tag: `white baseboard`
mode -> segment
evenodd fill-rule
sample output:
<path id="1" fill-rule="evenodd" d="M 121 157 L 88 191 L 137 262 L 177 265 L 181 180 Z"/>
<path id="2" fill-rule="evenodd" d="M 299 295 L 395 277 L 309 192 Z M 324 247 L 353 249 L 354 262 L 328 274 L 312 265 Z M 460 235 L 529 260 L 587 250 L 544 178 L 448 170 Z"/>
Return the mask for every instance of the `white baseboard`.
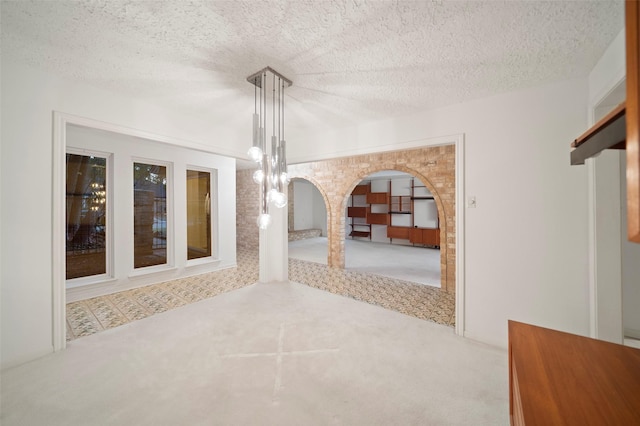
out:
<path id="1" fill-rule="evenodd" d="M 629 338 L 625 338 L 624 341 L 624 345 L 627 346 L 636 348 L 640 349 L 640 340 L 636 339 Z"/>
<path id="2" fill-rule="evenodd" d="M 3 360 L 0 366 L 0 370 L 3 371 L 10 369 L 51 354 L 54 352 L 53 345 L 50 349 L 41 351 L 33 352 L 8 361 Z"/>
<path id="3" fill-rule="evenodd" d="M 626 327 L 624 329 L 624 337 L 633 339 L 640 340 L 640 330 L 639 330 Z"/>

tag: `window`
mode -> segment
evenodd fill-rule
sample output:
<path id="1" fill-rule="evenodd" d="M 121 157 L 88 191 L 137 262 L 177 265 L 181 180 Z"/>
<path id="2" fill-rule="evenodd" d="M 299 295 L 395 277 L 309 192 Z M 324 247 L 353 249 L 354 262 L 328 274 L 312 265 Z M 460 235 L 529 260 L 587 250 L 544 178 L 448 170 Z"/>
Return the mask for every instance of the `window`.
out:
<path id="1" fill-rule="evenodd" d="M 66 162 L 66 276 L 67 280 L 98 275 L 107 274 L 107 158 L 98 156 L 66 153 Z"/>
<path id="2" fill-rule="evenodd" d="M 134 268 L 140 268 L 167 263 L 167 167 L 161 165 L 133 162 L 134 196 Z"/>
<path id="3" fill-rule="evenodd" d="M 211 196 L 211 173 L 205 171 L 187 170 L 186 174 L 187 218 L 187 259 L 190 260 L 206 257 L 210 257 L 212 253 L 211 246 L 211 209 L 212 205 Z"/>

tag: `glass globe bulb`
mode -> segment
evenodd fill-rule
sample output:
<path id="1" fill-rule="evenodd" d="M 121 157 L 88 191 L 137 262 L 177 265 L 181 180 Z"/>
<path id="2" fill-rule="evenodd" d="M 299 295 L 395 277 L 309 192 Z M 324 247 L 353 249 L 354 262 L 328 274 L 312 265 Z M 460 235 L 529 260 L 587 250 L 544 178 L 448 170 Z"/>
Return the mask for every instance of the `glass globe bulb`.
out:
<path id="1" fill-rule="evenodd" d="M 248 150 L 247 154 L 248 156 L 252 161 L 259 162 L 261 161 L 263 154 L 262 150 L 258 147 L 257 146 L 253 146 Z"/>
<path id="2" fill-rule="evenodd" d="M 286 206 L 288 201 L 287 197 L 285 194 L 280 192 L 276 192 L 276 193 L 273 197 L 272 195 L 272 200 L 277 208 L 282 208 Z"/>
<path id="3" fill-rule="evenodd" d="M 263 213 L 258 216 L 257 221 L 257 225 L 258 225 L 260 229 L 267 229 L 271 222 L 271 217 L 269 214 Z"/>
<path id="4" fill-rule="evenodd" d="M 257 169 L 253 174 L 253 181 L 258 184 L 262 183 L 264 179 L 264 173 L 262 169 Z"/>
<path id="5" fill-rule="evenodd" d="M 276 198 L 278 193 L 277 189 L 273 188 L 269 190 L 267 194 L 267 203 L 275 201 L 275 197 Z"/>
<path id="6" fill-rule="evenodd" d="M 280 176 L 280 180 L 284 185 L 288 185 L 290 182 L 290 178 L 287 172 L 282 172 Z"/>

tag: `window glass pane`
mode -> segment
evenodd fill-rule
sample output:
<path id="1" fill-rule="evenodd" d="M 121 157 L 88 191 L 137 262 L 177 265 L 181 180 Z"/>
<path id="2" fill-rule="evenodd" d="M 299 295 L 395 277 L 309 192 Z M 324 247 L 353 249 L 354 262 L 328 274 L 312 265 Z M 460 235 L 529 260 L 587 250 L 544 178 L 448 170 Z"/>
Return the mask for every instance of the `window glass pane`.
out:
<path id="1" fill-rule="evenodd" d="M 152 164 L 134 163 L 133 167 L 134 177 L 134 267 L 139 268 L 167 263 L 167 220 L 166 207 L 167 203 L 166 188 L 167 180 L 166 167 Z"/>
<path id="2" fill-rule="evenodd" d="M 187 234 L 188 256 L 188 260 L 211 256 L 211 222 L 210 218 L 211 210 L 210 173 L 201 171 L 187 170 Z"/>
<path id="3" fill-rule="evenodd" d="M 67 154 L 66 159 L 66 279 L 70 279 L 98 275 L 106 273 L 106 214 L 107 210 L 106 163 L 106 158 L 85 155 Z"/>

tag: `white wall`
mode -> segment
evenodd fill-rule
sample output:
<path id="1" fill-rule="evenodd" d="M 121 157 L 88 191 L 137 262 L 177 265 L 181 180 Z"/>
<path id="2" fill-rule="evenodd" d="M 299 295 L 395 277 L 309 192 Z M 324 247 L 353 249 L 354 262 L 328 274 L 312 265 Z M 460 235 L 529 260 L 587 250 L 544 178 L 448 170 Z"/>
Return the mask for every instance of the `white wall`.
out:
<path id="1" fill-rule="evenodd" d="M 464 133 L 466 150 L 465 179 L 466 194 L 477 196 L 477 208 L 466 210 L 466 298 L 464 331 L 468 337 L 505 347 L 507 343 L 507 319 L 515 319 L 580 334 L 588 334 L 588 312 L 585 169 L 569 166 L 569 143 L 586 128 L 587 80 L 572 80 L 505 94 L 457 105 L 325 134 L 301 135 L 290 132 L 289 157 L 292 163 L 375 151 L 388 146 L 427 138 Z M 51 114 L 55 110 L 200 143 L 223 155 L 232 152 L 217 146 L 217 141 L 237 140 L 237 135 L 227 131 L 223 124 L 181 116 L 122 96 L 60 79 L 10 62 L 2 58 L 2 147 L 1 160 L 2 208 L 1 241 L 2 263 L 2 367 L 15 364 L 51 352 L 51 198 L 48 184 L 51 176 Z M 238 143 L 235 155 L 242 157 L 247 145 Z M 18 178 L 20 188 L 13 185 Z"/>
<path id="2" fill-rule="evenodd" d="M 626 227 L 621 221 L 620 163 L 616 152 L 603 152 L 599 156 L 586 160 L 588 192 L 588 246 L 590 301 L 590 336 L 617 343 L 622 343 L 623 335 L 621 250 L 620 229 Z M 589 76 L 589 94 L 588 103 L 589 125 L 595 123 L 600 116 L 624 98 L 625 94 L 619 90 L 625 77 L 626 71 L 625 33 L 623 29 L 614 40 L 594 67 Z"/>
<path id="3" fill-rule="evenodd" d="M 313 185 L 307 181 L 299 180 L 293 180 L 294 189 L 294 230 L 304 230 L 313 228 L 313 195 L 312 193 Z"/>
<path id="4" fill-rule="evenodd" d="M 586 168 L 569 165 L 569 143 L 587 128 L 587 80 L 579 79 L 504 94 L 466 103 L 325 134 L 306 135 L 304 143 L 296 143 L 291 135 L 289 158 L 294 162 L 358 153 L 387 149 L 411 141 L 465 133 L 465 193 L 477 197 L 477 208 L 466 210 L 465 258 L 466 294 L 464 332 L 466 336 L 492 344 L 507 346 L 507 319 L 513 319 L 584 335 L 589 333 L 589 304 L 587 278 L 587 255 Z"/>
<path id="5" fill-rule="evenodd" d="M 437 210 L 437 206 L 434 200 L 414 200 L 414 226 L 422 228 L 438 228 L 439 224 Z"/>
<path id="6" fill-rule="evenodd" d="M 321 193 L 313 184 L 305 180 L 297 179 L 293 181 L 294 189 L 294 230 L 319 229 L 322 231 L 322 236 L 327 236 L 327 213 L 325 203 Z"/>
<path id="7" fill-rule="evenodd" d="M 219 123 L 177 115 L 169 111 L 116 94 L 103 91 L 26 67 L 3 56 L 1 72 L 1 129 L 2 145 L 0 175 L 2 202 L 0 230 L 2 237 L 1 246 L 1 364 L 3 369 L 52 352 L 52 202 L 51 189 L 52 167 L 52 112 L 58 111 L 157 134 L 183 141 L 185 146 L 199 147 L 214 152 L 229 154 L 221 145 L 238 137 Z M 227 238 L 235 242 L 235 199 L 230 199 L 221 211 L 229 220 Z M 235 263 L 235 244 L 233 250 L 221 249 L 220 256 L 230 263 Z M 244 151 L 247 144 L 237 144 L 238 151 Z"/>
<path id="8" fill-rule="evenodd" d="M 319 191 L 312 184 L 311 194 L 312 192 L 313 219 L 313 224 L 312 228 L 316 229 L 320 229 L 322 231 L 321 235 L 327 238 L 327 211 L 324 199 Z"/>
<path id="9" fill-rule="evenodd" d="M 589 74 L 588 83 L 589 81 L 589 109 L 593 108 L 605 98 L 626 75 L 625 29 L 622 29 Z"/>

